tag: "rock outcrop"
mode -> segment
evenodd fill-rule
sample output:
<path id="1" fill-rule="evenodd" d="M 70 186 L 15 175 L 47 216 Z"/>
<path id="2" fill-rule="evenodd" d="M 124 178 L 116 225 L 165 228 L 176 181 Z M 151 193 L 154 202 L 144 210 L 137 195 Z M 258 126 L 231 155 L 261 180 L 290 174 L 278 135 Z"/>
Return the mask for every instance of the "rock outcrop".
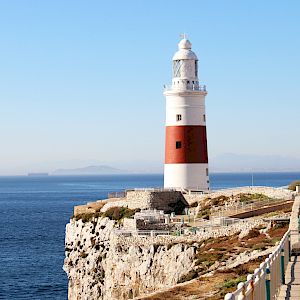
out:
<path id="1" fill-rule="evenodd" d="M 130 299 L 143 293 L 157 290 L 161 288 L 169 287 L 177 283 L 181 277 L 189 272 L 192 268 L 196 247 L 185 243 L 172 244 L 168 243 L 164 244 L 158 244 L 159 238 L 139 238 L 140 243 L 132 242 L 132 238 L 128 244 L 126 238 L 118 237 L 113 234 L 115 222 L 106 218 L 97 218 L 90 222 L 83 223 L 81 219 L 77 221 L 72 219 L 66 228 L 66 256 L 64 268 L 68 275 L 69 281 L 69 300 L 78 299 L 111 299 Z"/>

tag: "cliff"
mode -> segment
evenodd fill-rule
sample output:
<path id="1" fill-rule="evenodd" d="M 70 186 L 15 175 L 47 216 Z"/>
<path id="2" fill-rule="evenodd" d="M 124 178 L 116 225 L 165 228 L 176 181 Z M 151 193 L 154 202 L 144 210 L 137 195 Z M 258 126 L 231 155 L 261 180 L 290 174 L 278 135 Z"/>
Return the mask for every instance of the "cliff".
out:
<path id="1" fill-rule="evenodd" d="M 143 192 L 138 191 L 134 194 L 140 197 L 128 198 L 91 203 L 74 209 L 74 216 L 66 227 L 64 270 L 67 274 L 69 279 L 68 300 L 99 300 L 122 300 L 145 296 L 150 293 L 175 288 L 180 282 L 194 282 L 190 280 L 197 277 L 201 286 L 196 288 L 197 296 L 206 297 L 207 291 L 213 291 L 214 295 L 222 295 L 225 291 L 221 281 L 226 277 L 226 280 L 238 279 L 240 270 L 232 270 L 228 273 L 214 273 L 223 270 L 236 268 L 240 265 L 249 262 L 255 269 L 281 238 L 287 228 L 273 221 L 275 215 L 284 220 L 289 218 L 288 209 L 267 215 L 248 218 L 216 226 L 213 222 L 199 223 L 197 229 L 193 220 L 187 225 L 182 226 L 180 222 L 168 224 L 163 223 L 155 224 L 146 222 L 152 218 L 151 211 L 147 211 L 148 217 L 145 224 L 153 227 L 145 233 L 145 228 L 133 228 L 132 223 L 139 224 L 136 213 L 132 220 L 132 211 L 128 206 L 135 208 L 138 205 L 166 205 L 162 200 L 173 205 L 168 194 L 164 192 L 158 197 L 155 192 Z M 218 194 L 216 198 L 208 198 L 198 203 L 198 207 L 202 214 L 206 207 L 200 206 L 213 203 L 217 205 L 224 205 Z M 201 278 L 209 278 L 217 277 L 221 280 L 205 291 L 202 287 L 204 283 Z M 154 229 L 159 225 L 170 226 L 170 229 L 158 230 Z M 186 299 L 185 294 L 180 297 L 169 297 L 161 299 Z M 182 227 L 183 235 L 177 236 L 177 226 Z M 163 218 L 161 222 L 168 220 L 163 213 Z M 190 199 L 192 203 L 196 199 Z M 240 196 L 240 189 L 237 189 Z M 185 217 L 181 215 L 179 219 Z M 255 263 L 250 262 L 255 259 Z"/>
<path id="2" fill-rule="evenodd" d="M 69 300 L 78 299 L 130 299 L 145 292 L 149 292 L 176 284 L 183 275 L 188 273 L 191 269 L 196 249 L 194 246 L 179 243 L 175 245 L 155 243 L 163 238 L 139 238 L 140 243 L 137 243 L 127 238 L 118 237 L 113 234 L 113 230 L 116 225 L 115 221 L 104 218 L 97 218 L 90 222 L 83 223 L 82 220 L 77 220 L 72 219 L 66 228 L 66 245 L 65 243 L 66 257 L 63 269 L 68 273 L 69 283 Z"/>

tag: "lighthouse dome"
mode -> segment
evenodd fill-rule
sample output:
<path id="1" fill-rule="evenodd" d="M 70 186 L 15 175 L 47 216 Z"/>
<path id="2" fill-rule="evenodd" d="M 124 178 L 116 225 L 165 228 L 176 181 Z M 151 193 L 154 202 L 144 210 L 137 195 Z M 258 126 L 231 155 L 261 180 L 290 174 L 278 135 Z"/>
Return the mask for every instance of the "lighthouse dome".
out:
<path id="1" fill-rule="evenodd" d="M 183 38 L 179 43 L 178 46 L 179 50 L 174 54 L 173 59 L 174 60 L 198 60 L 198 59 L 195 53 L 191 50 L 192 46 L 191 42 L 187 39 Z"/>

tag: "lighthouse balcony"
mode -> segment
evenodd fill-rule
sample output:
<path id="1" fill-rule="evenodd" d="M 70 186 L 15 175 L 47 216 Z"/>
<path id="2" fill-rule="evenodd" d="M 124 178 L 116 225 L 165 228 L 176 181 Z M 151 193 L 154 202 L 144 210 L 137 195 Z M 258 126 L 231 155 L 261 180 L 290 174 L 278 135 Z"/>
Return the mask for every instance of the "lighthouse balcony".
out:
<path id="1" fill-rule="evenodd" d="M 189 83 L 183 84 L 185 83 L 180 83 L 182 84 L 174 84 L 171 86 L 164 85 L 164 91 L 170 91 L 181 90 L 186 91 L 184 90 L 193 91 L 199 91 L 206 92 L 206 85 L 202 85 Z"/>

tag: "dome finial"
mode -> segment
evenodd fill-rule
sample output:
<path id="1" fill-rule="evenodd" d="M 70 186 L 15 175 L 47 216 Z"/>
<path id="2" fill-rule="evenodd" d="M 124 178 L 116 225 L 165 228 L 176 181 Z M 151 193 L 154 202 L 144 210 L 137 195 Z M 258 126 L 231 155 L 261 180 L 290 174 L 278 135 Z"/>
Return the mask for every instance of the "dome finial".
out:
<path id="1" fill-rule="evenodd" d="M 178 45 L 179 49 L 183 49 L 190 50 L 192 46 L 191 42 L 187 39 L 187 34 L 185 33 L 181 33 L 183 34 L 180 34 L 181 39 L 182 38 Z"/>
<path id="2" fill-rule="evenodd" d="M 183 39 L 187 39 L 187 34 L 186 33 L 182 33 L 181 35 L 180 33 L 180 37 Z"/>

